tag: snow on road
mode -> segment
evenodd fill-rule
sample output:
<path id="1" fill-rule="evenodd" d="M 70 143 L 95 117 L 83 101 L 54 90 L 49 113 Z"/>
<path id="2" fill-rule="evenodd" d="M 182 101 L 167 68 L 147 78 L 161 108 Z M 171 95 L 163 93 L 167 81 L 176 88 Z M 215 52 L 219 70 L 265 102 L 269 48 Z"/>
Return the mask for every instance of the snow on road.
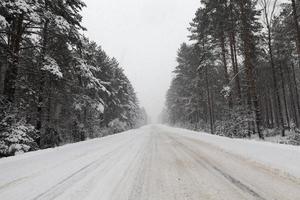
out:
<path id="1" fill-rule="evenodd" d="M 272 169 L 278 173 L 296 178 L 300 178 L 300 148 L 296 146 L 282 144 L 278 144 L 269 142 L 243 139 L 233 139 L 225 137 L 222 137 L 201 132 L 197 132 L 193 131 L 176 128 L 171 128 L 164 126 L 160 126 L 161 129 L 168 132 L 182 135 L 182 136 L 208 143 L 215 146 L 220 148 L 224 151 L 238 155 L 251 161 L 263 164 L 268 166 L 269 170 Z"/>
<path id="2" fill-rule="evenodd" d="M 81 200 L 85 199 L 92 200 L 197 200 L 227 200 L 257 199 L 262 200 L 276 199 L 281 200 L 295 200 L 300 198 L 300 149 L 296 147 L 286 146 L 252 141 L 231 139 L 158 125 L 153 125 L 126 132 L 116 135 L 51 149 L 29 153 L 0 160 L 0 200 L 37 200 L 41 199 L 48 200 L 52 199 L 61 200 Z"/>

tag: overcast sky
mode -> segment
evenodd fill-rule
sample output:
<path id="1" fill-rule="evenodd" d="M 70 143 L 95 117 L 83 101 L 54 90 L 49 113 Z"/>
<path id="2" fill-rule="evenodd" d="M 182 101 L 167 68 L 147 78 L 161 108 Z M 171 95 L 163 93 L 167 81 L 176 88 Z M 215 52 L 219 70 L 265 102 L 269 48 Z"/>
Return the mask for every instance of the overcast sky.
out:
<path id="1" fill-rule="evenodd" d="M 84 0 L 87 5 L 83 12 L 83 25 L 88 29 L 86 35 L 92 40 L 96 41 L 106 51 L 108 55 L 117 59 L 136 90 L 141 106 L 145 107 L 150 117 L 155 120 L 163 108 L 165 99 L 166 92 L 170 84 L 173 69 L 176 65 L 176 54 L 181 43 L 187 41 L 187 37 L 188 33 L 187 28 L 200 4 L 200 0 Z"/>

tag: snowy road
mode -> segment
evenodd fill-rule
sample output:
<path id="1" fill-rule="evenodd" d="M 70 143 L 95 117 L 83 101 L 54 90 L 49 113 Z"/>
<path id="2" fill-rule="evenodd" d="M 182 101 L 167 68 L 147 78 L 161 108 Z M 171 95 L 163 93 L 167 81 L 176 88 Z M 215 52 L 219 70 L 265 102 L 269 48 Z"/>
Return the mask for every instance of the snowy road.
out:
<path id="1" fill-rule="evenodd" d="M 87 199 L 108 200 L 207 200 L 240 200 L 244 199 L 273 200 L 295 200 L 300 198 L 300 178 L 296 171 L 300 166 L 296 166 L 294 172 L 287 167 L 285 172 L 273 169 L 261 162 L 252 162 L 256 155 L 245 149 L 264 147 L 266 152 L 279 150 L 284 153 L 278 156 L 279 163 L 286 159 L 285 152 L 293 157 L 292 164 L 300 161 L 299 149 L 292 147 L 283 147 L 279 145 L 257 144 L 250 141 L 241 147 L 238 154 L 234 154 L 227 149 L 235 149 L 231 143 L 241 144 L 240 140 L 231 140 L 209 136 L 195 136 L 180 130 L 158 125 L 153 125 L 136 130 L 129 131 L 121 134 L 47 150 L 30 153 L 0 160 L 0 200 L 30 200 L 49 199 L 66 200 L 70 199 L 79 200 Z M 219 139 L 223 145 L 228 140 L 229 147 L 222 147 L 215 144 Z M 272 159 L 275 167 L 277 160 Z M 285 165 L 278 163 L 284 169 Z M 243 151 L 247 152 L 243 157 Z M 263 155 L 257 155 L 258 159 Z"/>

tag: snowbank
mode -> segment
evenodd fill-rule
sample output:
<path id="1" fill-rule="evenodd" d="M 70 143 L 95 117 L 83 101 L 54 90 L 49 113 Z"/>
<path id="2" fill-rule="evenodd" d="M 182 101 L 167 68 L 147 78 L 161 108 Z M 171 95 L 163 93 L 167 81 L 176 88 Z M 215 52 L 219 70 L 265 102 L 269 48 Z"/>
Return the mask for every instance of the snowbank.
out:
<path id="1" fill-rule="evenodd" d="M 166 131 L 171 132 L 175 134 L 180 134 L 186 137 L 191 138 L 205 142 L 211 144 L 220 148 L 226 152 L 234 154 L 240 156 L 249 160 L 257 163 L 262 164 L 273 170 L 286 175 L 296 178 L 300 178 L 300 147 L 288 145 L 271 143 L 262 141 L 258 141 L 243 139 L 233 139 L 209 134 L 204 132 L 200 132 L 192 131 L 184 129 L 176 128 L 172 128 L 165 126 L 160 127 Z"/>

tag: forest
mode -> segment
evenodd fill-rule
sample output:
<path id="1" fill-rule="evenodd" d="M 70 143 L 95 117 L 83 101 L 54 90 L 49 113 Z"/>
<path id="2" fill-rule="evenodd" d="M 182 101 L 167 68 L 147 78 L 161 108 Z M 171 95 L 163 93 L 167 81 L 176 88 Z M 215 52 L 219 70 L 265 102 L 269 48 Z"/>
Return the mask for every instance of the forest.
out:
<path id="1" fill-rule="evenodd" d="M 8 156 L 24 152 L 53 147 L 69 143 L 81 141 L 91 138 L 101 137 L 144 125 L 147 120 L 146 112 L 140 106 L 135 92 L 123 69 L 115 58 L 109 57 L 101 47 L 84 35 L 85 27 L 82 26 L 81 10 L 86 6 L 82 0 L 63 1 L 59 0 L 0 0 L 0 7 L 0 150 L 0 157 Z"/>
<path id="2" fill-rule="evenodd" d="M 0 200 L 225 200 L 300 200 L 300 0 L 0 0 Z"/>
<path id="3" fill-rule="evenodd" d="M 300 3 L 294 0 L 283 2 L 275 0 L 203 0 L 188 28 L 190 42 L 182 44 L 178 50 L 177 65 L 174 71 L 174 77 L 167 94 L 165 108 L 162 114 L 163 121 L 171 124 L 198 130 L 205 130 L 218 135 L 241 138 L 254 136 L 263 139 L 269 136 L 277 135 L 289 138 L 289 144 L 300 144 L 300 101 L 299 97 L 300 79 L 300 30 L 299 25 Z"/>

